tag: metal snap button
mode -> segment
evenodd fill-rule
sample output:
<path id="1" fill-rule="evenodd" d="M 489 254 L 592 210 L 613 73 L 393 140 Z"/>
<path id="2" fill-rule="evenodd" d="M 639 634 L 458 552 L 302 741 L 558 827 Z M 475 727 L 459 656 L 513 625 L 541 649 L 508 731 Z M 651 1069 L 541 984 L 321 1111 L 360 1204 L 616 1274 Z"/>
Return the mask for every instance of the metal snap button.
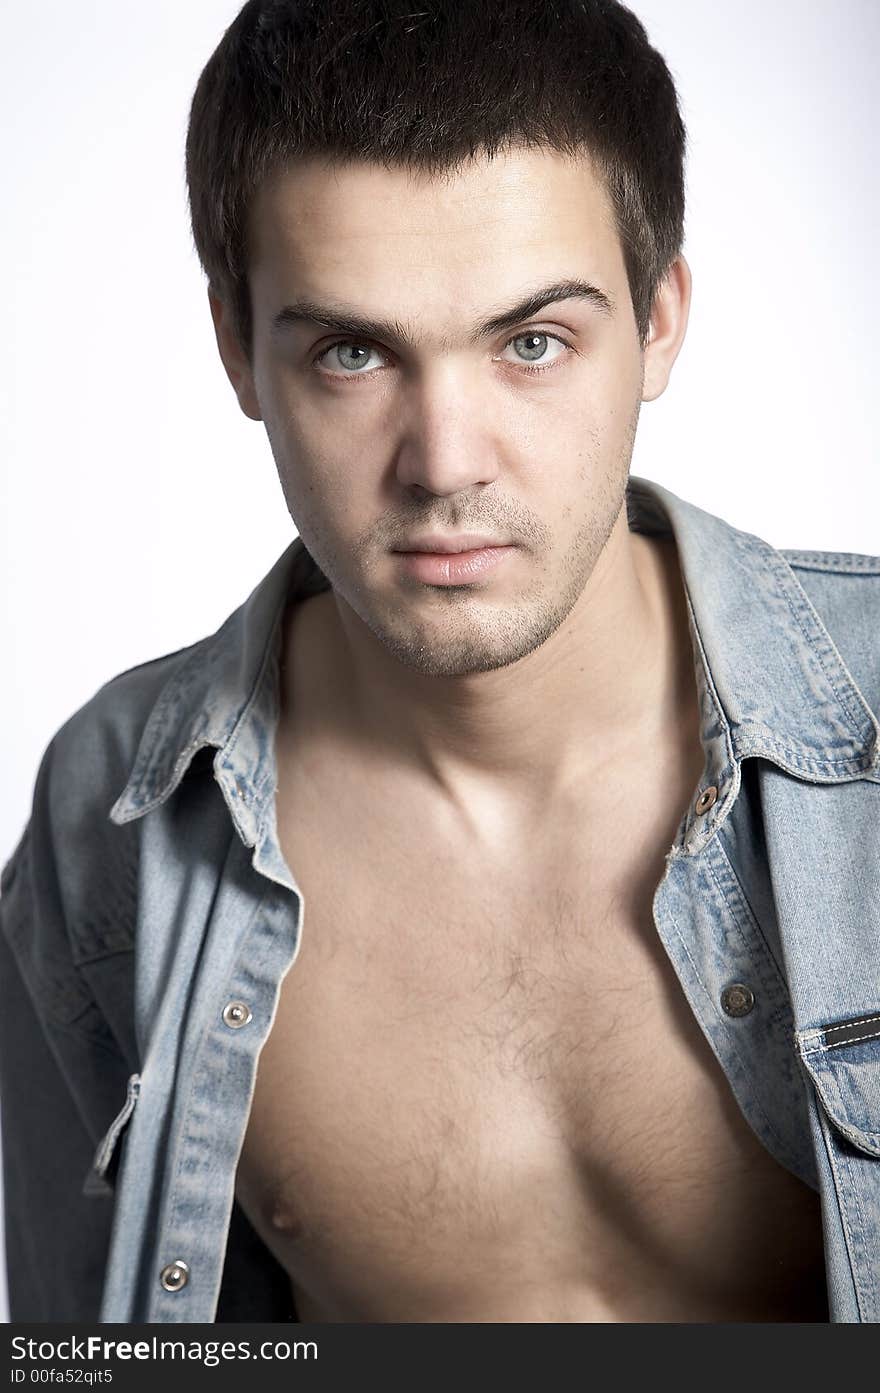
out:
<path id="1" fill-rule="evenodd" d="M 247 1003 L 240 1001 L 229 1001 L 224 1008 L 222 1015 L 224 1021 L 230 1028 L 237 1029 L 247 1024 L 252 1018 L 252 1013 Z"/>
<path id="2" fill-rule="evenodd" d="M 697 815 L 701 815 L 710 809 L 716 801 L 718 796 L 718 790 L 716 786 L 710 786 L 703 790 L 697 799 L 695 805 L 695 811 Z"/>
<path id="3" fill-rule="evenodd" d="M 189 1277 L 189 1266 L 184 1260 L 176 1260 L 164 1267 L 160 1275 L 160 1282 L 164 1289 L 171 1292 L 180 1291 L 186 1284 Z"/>
<path id="4" fill-rule="evenodd" d="M 720 999 L 722 1007 L 725 1013 L 732 1017 L 740 1017 L 749 1013 L 753 1008 L 755 1000 L 754 993 L 747 985 L 740 983 L 733 983 L 724 989 Z"/>

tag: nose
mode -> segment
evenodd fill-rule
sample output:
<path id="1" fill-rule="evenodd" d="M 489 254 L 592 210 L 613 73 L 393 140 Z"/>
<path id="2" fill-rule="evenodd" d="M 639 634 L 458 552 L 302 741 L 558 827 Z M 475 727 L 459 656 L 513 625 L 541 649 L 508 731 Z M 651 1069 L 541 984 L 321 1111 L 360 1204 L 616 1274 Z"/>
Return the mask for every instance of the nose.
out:
<path id="1" fill-rule="evenodd" d="M 408 407 L 403 407 L 402 430 L 396 465 L 397 482 L 406 487 L 418 487 L 435 495 L 451 495 L 495 480 L 498 475 L 498 442 L 486 385 L 469 381 L 466 367 L 446 362 L 426 372 L 413 390 Z"/>

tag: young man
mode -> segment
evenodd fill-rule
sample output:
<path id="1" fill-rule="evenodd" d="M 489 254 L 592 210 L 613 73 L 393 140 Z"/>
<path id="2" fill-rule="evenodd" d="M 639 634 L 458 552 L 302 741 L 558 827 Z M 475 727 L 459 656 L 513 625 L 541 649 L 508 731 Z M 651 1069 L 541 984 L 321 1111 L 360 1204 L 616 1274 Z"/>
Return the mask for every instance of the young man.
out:
<path id="1" fill-rule="evenodd" d="M 54 736 L 39 769 L 30 824 L 3 875 L 2 1095 L 12 1319 L 135 1321 L 871 1321 L 880 1317 L 880 970 L 876 956 L 880 559 L 846 554 L 781 552 L 628 471 L 640 406 L 662 394 L 685 334 L 692 278 L 682 254 L 684 133 L 669 72 L 633 15 L 615 3 L 486 3 L 247 3 L 200 76 L 186 146 L 193 224 L 222 360 L 244 413 L 265 425 L 298 538 L 215 636 L 114 678 Z"/>

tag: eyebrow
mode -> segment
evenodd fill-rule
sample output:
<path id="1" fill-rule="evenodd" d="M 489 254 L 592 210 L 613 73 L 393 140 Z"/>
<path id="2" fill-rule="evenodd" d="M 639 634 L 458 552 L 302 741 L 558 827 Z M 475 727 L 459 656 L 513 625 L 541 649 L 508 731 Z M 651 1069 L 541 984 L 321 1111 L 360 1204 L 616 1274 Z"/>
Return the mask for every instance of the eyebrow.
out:
<path id="1" fill-rule="evenodd" d="M 410 348 L 416 347 L 416 339 L 411 328 L 397 319 L 386 322 L 372 319 L 351 308 L 337 304 L 321 304 L 301 296 L 274 315 L 269 329 L 273 337 L 300 323 L 314 323 L 357 338 L 389 340 Z M 535 316 L 548 305 L 572 299 L 585 301 L 606 317 L 613 317 L 615 307 L 612 298 L 599 287 L 580 279 L 566 279 L 542 286 L 528 293 L 516 303 L 494 313 L 471 327 L 466 340 L 472 345 Z M 443 348 L 450 347 L 448 340 L 443 341 Z"/>

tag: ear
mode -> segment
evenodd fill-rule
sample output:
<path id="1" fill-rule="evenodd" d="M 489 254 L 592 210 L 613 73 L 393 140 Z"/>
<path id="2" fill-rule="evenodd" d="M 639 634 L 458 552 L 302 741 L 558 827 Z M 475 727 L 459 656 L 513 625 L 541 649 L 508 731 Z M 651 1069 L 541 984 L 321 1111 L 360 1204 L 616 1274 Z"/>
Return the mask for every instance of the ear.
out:
<path id="1" fill-rule="evenodd" d="M 642 401 L 650 401 L 659 397 L 666 388 L 672 368 L 684 338 L 687 326 L 691 295 L 692 279 L 690 269 L 684 257 L 680 255 L 671 266 L 658 289 L 652 309 L 649 336 L 644 352 L 644 374 Z"/>
<path id="2" fill-rule="evenodd" d="M 231 316 L 227 306 L 209 286 L 208 295 L 218 348 L 226 373 L 236 393 L 241 410 L 252 420 L 263 420 L 257 396 L 251 367 L 233 330 Z"/>

